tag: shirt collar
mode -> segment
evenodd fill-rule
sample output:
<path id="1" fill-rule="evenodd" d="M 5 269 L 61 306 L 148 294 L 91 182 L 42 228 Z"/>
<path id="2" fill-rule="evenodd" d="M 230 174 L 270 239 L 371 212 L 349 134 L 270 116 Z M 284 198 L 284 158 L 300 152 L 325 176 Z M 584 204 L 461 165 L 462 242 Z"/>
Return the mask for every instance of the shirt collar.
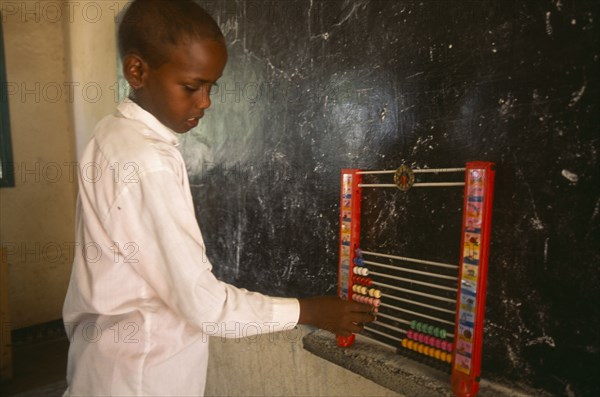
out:
<path id="1" fill-rule="evenodd" d="M 163 140 L 175 146 L 179 146 L 179 140 L 177 135 L 175 132 L 164 125 L 153 115 L 142 108 L 130 99 L 126 98 L 118 107 L 117 110 L 126 118 L 139 121 L 143 123 L 147 126 Z"/>

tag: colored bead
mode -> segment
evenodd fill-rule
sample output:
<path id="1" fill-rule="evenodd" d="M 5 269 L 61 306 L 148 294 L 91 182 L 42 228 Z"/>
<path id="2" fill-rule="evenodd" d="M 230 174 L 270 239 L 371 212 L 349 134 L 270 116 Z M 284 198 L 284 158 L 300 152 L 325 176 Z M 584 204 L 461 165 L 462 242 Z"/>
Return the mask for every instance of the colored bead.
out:
<path id="1" fill-rule="evenodd" d="M 433 335 L 433 332 L 435 327 L 433 325 L 429 325 L 427 328 L 427 333 L 431 335 Z"/>
<path id="2" fill-rule="evenodd" d="M 437 327 L 435 327 L 433 332 L 435 337 L 437 338 L 440 337 L 440 329 Z"/>
<path id="3" fill-rule="evenodd" d="M 407 338 L 412 339 L 413 337 L 413 331 L 411 330 L 410 329 L 407 333 Z"/>
<path id="4" fill-rule="evenodd" d="M 402 347 L 406 348 L 408 344 L 408 339 L 404 338 L 405 339 L 402 339 L 401 343 Z"/>
<path id="5" fill-rule="evenodd" d="M 453 350 L 453 343 L 448 343 L 447 347 L 447 351 L 450 352 L 454 351 Z"/>
<path id="6" fill-rule="evenodd" d="M 374 292 L 374 297 L 377 298 L 381 298 L 382 294 L 381 295 L 381 291 L 376 289 Z"/>
<path id="7" fill-rule="evenodd" d="M 445 329 L 441 329 L 440 332 L 440 338 L 445 339 L 447 337 L 447 333 Z"/>
<path id="8" fill-rule="evenodd" d="M 360 257 L 362 257 L 362 250 L 359 248 L 358 247 L 355 251 L 355 256 Z"/>
<path id="9" fill-rule="evenodd" d="M 423 324 L 419 322 L 418 323 L 417 321 L 416 326 L 417 331 L 421 332 L 422 328 L 422 326 Z"/>
<path id="10" fill-rule="evenodd" d="M 436 338 L 435 341 L 435 347 L 439 349 L 441 348 L 442 340 L 438 338 Z"/>
<path id="11" fill-rule="evenodd" d="M 379 307 L 381 304 L 381 300 L 379 299 L 375 299 L 373 304 L 375 307 Z"/>

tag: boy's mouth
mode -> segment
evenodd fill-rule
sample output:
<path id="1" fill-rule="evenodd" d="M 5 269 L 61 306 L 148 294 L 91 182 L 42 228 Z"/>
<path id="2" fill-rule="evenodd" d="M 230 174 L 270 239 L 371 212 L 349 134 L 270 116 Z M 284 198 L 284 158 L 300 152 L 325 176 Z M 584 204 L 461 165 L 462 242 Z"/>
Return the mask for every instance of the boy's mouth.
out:
<path id="1" fill-rule="evenodd" d="M 203 115 L 198 115 L 200 116 L 193 117 L 186 120 L 186 123 L 190 129 L 194 128 L 198 125 L 199 121 L 199 119 L 203 117 Z"/>

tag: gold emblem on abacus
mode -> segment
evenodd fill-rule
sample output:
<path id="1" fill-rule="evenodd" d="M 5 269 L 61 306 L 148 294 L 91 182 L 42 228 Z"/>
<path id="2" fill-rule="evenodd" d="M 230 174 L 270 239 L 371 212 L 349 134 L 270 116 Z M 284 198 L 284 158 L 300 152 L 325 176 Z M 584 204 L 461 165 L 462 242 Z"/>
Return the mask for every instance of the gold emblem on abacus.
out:
<path id="1" fill-rule="evenodd" d="M 394 182 L 398 188 L 402 191 L 406 192 L 411 188 L 414 183 L 414 174 L 411 168 L 405 165 L 401 165 L 396 171 L 394 175 Z"/>

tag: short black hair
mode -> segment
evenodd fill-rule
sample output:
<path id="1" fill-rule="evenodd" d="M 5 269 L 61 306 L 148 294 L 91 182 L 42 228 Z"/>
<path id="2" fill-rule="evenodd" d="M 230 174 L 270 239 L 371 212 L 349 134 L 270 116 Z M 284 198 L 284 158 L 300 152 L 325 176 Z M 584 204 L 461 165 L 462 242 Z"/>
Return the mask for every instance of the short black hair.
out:
<path id="1" fill-rule="evenodd" d="M 216 22 L 205 10 L 192 0 L 134 0 L 128 6 L 122 18 L 118 32 L 118 40 L 119 52 L 122 59 L 131 54 L 136 54 L 142 57 L 153 68 L 158 67 L 167 61 L 171 49 L 179 44 L 184 40 L 197 39 L 210 39 L 218 41 L 224 41 L 223 33 Z"/>

